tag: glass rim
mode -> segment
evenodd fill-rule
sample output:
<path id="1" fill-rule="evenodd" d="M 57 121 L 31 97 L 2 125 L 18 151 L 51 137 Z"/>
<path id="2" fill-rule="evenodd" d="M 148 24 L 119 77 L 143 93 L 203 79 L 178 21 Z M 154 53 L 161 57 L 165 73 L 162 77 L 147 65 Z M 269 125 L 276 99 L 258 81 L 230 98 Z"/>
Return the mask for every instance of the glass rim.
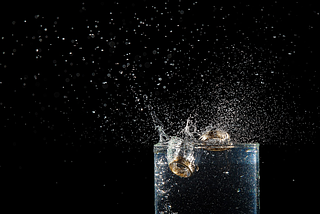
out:
<path id="1" fill-rule="evenodd" d="M 249 147 L 259 147 L 260 145 L 260 143 L 241 143 L 230 141 L 226 142 L 208 141 L 201 141 L 195 140 L 197 141 L 190 141 L 190 144 L 197 148 L 207 148 L 208 146 L 212 148 L 218 148 L 216 149 L 223 148 L 239 148 L 244 147 L 242 148 Z M 153 147 L 165 147 L 169 146 L 168 141 L 167 142 L 163 142 L 159 143 L 153 145 Z"/>

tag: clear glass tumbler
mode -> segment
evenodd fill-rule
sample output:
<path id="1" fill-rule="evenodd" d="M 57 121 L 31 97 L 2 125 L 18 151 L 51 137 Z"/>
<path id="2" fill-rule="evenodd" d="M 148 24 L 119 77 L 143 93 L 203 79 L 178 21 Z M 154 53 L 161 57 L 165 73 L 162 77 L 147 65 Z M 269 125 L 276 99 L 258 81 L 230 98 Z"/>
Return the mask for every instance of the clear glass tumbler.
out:
<path id="1" fill-rule="evenodd" d="M 178 138 L 172 138 L 169 142 L 154 144 L 154 174 L 155 214 L 162 214 L 166 213 L 175 214 L 189 214 L 214 213 L 233 214 L 238 213 L 255 214 L 259 213 L 260 208 L 259 201 L 259 144 L 235 144 L 225 146 L 205 144 L 201 141 L 192 142 L 183 140 Z"/>

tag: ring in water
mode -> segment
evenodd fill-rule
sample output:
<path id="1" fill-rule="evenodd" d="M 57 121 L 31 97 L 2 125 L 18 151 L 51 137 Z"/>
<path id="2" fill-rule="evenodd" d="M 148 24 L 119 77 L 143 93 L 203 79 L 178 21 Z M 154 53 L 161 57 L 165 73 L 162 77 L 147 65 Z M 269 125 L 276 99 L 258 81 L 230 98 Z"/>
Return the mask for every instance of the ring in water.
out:
<path id="1" fill-rule="evenodd" d="M 196 170 L 198 170 L 198 166 L 195 166 L 195 165 L 184 158 L 180 156 L 173 161 L 169 164 L 169 167 L 172 172 L 177 175 L 181 177 L 189 177 L 192 175 L 196 168 Z"/>
<path id="2" fill-rule="evenodd" d="M 199 139 L 203 141 L 204 141 L 204 146 L 206 150 L 213 151 L 222 151 L 227 150 L 234 147 L 232 142 L 230 140 L 230 136 L 227 132 L 220 130 L 212 130 L 203 134 Z"/>
<path id="3" fill-rule="evenodd" d="M 178 138 L 178 137 L 173 136 L 168 142 L 167 155 L 167 159 L 170 170 L 176 175 L 180 177 L 186 178 L 192 176 L 196 170 L 197 172 L 198 170 L 198 163 L 201 155 L 200 151 L 195 149 L 195 142 L 191 140 Z"/>

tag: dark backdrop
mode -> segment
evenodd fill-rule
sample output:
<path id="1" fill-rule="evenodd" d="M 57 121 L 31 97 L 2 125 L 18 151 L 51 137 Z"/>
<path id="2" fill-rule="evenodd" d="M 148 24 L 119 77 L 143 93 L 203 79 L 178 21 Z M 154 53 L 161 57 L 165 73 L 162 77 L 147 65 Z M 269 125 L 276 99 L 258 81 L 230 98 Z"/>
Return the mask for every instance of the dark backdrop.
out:
<path id="1" fill-rule="evenodd" d="M 15 210 L 68 210 L 72 212 L 87 207 L 109 213 L 123 213 L 129 209 L 133 212 L 153 213 L 153 160 L 152 145 L 157 139 L 146 109 L 141 114 L 142 102 L 137 101 L 136 95 L 148 94 L 163 100 L 189 85 L 201 83 L 200 75 L 210 64 L 196 63 L 206 57 L 207 50 L 221 51 L 234 44 L 247 50 L 261 49 L 266 56 L 276 55 L 268 68 L 276 72 L 263 76 L 270 87 L 266 95 L 279 94 L 282 102 L 297 103 L 297 108 L 290 114 L 299 116 L 301 124 L 287 124 L 292 132 L 299 132 L 299 138 L 261 146 L 261 213 L 285 213 L 301 208 L 310 210 L 314 208 L 315 200 L 313 194 L 316 187 L 316 171 L 319 110 L 319 25 L 320 9 L 316 4 L 302 3 L 245 4 L 241 2 L 234 5 L 194 3 L 139 1 L 131 3 L 107 1 L 66 3 L 53 1 L 38 3 L 1 3 L 0 58 L 1 160 L 0 164 L 2 205 L 8 205 Z M 163 60 L 171 57 L 166 49 L 172 50 L 181 37 L 185 37 L 185 43 L 178 44 L 181 51 L 174 56 L 180 63 L 171 78 L 166 78 L 166 72 L 171 69 Z M 124 77 L 119 71 L 128 72 L 123 65 L 136 64 L 136 70 Z M 168 84 L 166 89 L 157 85 L 159 76 Z M 201 38 L 197 32 L 202 24 L 210 26 L 204 29 Z M 146 136 L 145 132 L 154 137 L 146 143 L 140 144 Z M 181 53 L 190 52 L 191 59 Z M 248 77 L 246 81 L 255 81 L 254 77 Z M 151 28 L 141 21 L 151 23 Z M 229 74 L 222 73 L 218 75 L 228 77 Z M 170 30 L 177 33 L 171 35 Z M 225 55 L 233 53 L 227 51 Z"/>

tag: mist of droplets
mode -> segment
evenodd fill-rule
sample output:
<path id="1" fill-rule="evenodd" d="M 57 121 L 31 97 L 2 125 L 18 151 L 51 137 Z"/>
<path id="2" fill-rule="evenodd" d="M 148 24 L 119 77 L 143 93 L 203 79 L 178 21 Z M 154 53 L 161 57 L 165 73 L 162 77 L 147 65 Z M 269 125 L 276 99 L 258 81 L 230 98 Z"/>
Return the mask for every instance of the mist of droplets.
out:
<path id="1" fill-rule="evenodd" d="M 14 72 L 15 58 L 26 64 L 26 70 L 18 72 L 10 78 L 18 83 L 18 89 L 13 89 L 13 93 L 25 91 L 27 99 L 39 107 L 26 113 L 38 118 L 40 126 L 44 124 L 53 130 L 56 124 L 49 118 L 42 116 L 42 112 L 52 112 L 62 117 L 68 122 L 78 138 L 93 143 L 140 146 L 157 143 L 157 136 L 146 102 L 153 106 L 153 110 L 164 124 L 164 129 L 171 135 L 176 135 L 185 125 L 188 118 L 193 117 L 200 131 L 209 127 L 222 129 L 228 132 L 234 140 L 241 142 L 278 143 L 300 142 L 308 133 L 300 133 L 298 126 L 314 126 L 303 123 L 304 115 L 298 114 L 298 105 L 286 97 L 292 94 L 285 89 L 290 88 L 290 83 L 281 84 L 287 76 L 281 63 L 289 62 L 295 54 L 294 42 L 300 37 L 296 32 L 286 35 L 281 33 L 281 29 L 274 29 L 271 23 L 275 23 L 277 19 L 263 7 L 253 7 L 253 15 L 242 12 L 251 10 L 249 5 L 238 5 L 227 7 L 201 4 L 197 2 L 189 3 L 162 1 L 158 3 L 125 4 L 120 2 L 104 3 L 97 5 L 88 5 L 81 3 L 74 8 L 79 8 L 78 17 L 57 16 L 38 14 L 18 20 L 11 20 L 10 31 L 0 33 L 1 43 L 12 44 L 1 51 L 0 67 L 3 71 Z M 256 24 L 260 27 L 246 30 L 246 23 Z M 0 81 L 1 86 L 11 84 L 4 79 Z M 93 13 L 94 7 L 100 15 L 92 16 L 88 12 Z M 8 109 L 12 108 L 11 103 L 1 103 Z M 26 28 L 24 35 L 16 34 Z M 38 132 L 39 126 L 33 126 L 34 131 Z M 277 47 L 280 43 L 281 50 Z"/>

